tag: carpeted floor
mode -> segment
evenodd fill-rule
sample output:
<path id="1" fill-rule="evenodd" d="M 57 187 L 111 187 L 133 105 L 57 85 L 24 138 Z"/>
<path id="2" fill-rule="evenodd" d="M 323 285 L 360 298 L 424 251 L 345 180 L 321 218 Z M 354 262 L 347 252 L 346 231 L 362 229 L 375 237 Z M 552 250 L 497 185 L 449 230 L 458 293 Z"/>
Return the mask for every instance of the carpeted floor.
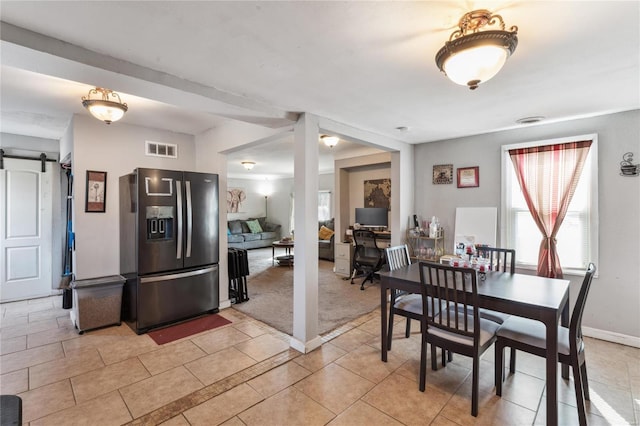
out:
<path id="1" fill-rule="evenodd" d="M 234 308 L 270 325 L 275 328 L 290 335 L 292 334 L 293 309 L 293 267 L 271 266 L 271 248 L 248 250 L 250 274 L 247 283 L 250 301 L 233 305 Z M 380 307 L 380 293 L 378 280 L 372 285 L 368 281 L 363 292 L 359 289 L 362 278 L 357 278 L 352 286 L 349 280 L 344 280 L 333 272 L 334 262 L 319 260 L 319 334 L 324 334 L 360 316 Z"/>

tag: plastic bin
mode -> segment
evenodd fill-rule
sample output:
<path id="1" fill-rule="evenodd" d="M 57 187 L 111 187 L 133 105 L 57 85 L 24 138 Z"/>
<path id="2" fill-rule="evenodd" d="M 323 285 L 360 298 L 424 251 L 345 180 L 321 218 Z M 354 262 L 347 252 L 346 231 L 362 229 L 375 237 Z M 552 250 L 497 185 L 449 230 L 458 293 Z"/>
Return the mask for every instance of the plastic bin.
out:
<path id="1" fill-rule="evenodd" d="M 71 285 L 73 292 L 73 305 L 72 318 L 81 335 L 85 331 L 111 325 L 120 325 L 121 321 L 121 313 L 123 286 L 126 280 L 120 275 L 107 276 L 89 279 L 73 281 Z"/>

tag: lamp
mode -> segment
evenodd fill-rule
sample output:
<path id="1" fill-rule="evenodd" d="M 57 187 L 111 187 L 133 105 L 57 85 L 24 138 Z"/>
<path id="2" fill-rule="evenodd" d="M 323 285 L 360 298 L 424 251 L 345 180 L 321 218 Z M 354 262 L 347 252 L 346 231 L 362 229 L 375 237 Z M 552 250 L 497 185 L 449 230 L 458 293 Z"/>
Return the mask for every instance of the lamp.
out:
<path id="1" fill-rule="evenodd" d="M 435 58 L 437 66 L 450 79 L 457 84 L 466 85 L 472 90 L 496 75 L 504 65 L 507 59 L 515 50 L 518 42 L 517 35 L 518 26 L 512 26 L 509 31 L 505 31 L 505 25 L 501 15 L 494 15 L 486 9 L 480 9 L 465 14 L 459 21 L 459 28 L 451 34 L 450 38 L 438 52 Z M 483 27 L 498 25 L 501 30 L 492 30 L 486 29 L 480 31 Z"/>
<path id="2" fill-rule="evenodd" d="M 322 134 L 321 139 L 325 145 L 331 148 L 332 148 L 338 144 L 339 140 L 339 138 L 335 136 L 323 135 Z"/>
<path id="3" fill-rule="evenodd" d="M 252 170 L 256 163 L 251 161 L 244 161 L 240 163 L 244 166 L 244 168 L 247 170 Z"/>
<path id="4" fill-rule="evenodd" d="M 118 94 L 109 89 L 107 89 L 96 87 L 95 89 L 91 89 L 86 97 L 82 97 L 82 105 L 96 118 L 108 124 L 120 120 L 128 109 L 127 104 L 122 102 Z M 92 95 L 101 97 L 92 99 Z"/>

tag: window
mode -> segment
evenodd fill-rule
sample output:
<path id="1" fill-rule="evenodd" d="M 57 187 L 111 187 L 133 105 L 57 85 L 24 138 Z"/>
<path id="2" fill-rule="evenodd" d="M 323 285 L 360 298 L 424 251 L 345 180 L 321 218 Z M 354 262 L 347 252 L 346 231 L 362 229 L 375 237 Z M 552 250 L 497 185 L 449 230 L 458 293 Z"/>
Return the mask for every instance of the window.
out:
<path id="1" fill-rule="evenodd" d="M 574 137 L 502 146 L 502 215 L 501 234 L 502 246 L 515 248 L 517 267 L 528 269 L 536 269 L 540 244 L 542 237 L 530 213 L 521 190 L 509 153 L 510 149 L 559 144 L 581 140 L 592 140 L 592 144 L 575 192 L 568 210 L 557 236 L 558 255 L 564 273 L 583 274 L 589 262 L 598 263 L 598 204 L 597 171 L 597 135 L 584 135 Z"/>
<path id="2" fill-rule="evenodd" d="M 331 220 L 331 192 L 327 191 L 319 191 L 318 196 L 318 220 L 320 221 Z"/>

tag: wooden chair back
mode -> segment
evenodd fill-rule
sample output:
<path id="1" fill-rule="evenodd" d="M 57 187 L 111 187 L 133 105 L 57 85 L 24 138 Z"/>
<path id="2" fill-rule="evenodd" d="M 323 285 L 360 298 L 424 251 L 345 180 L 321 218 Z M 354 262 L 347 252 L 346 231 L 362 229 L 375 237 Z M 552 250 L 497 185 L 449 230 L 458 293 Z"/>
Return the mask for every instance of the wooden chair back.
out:
<path id="1" fill-rule="evenodd" d="M 571 317 L 569 327 L 570 345 L 574 345 L 582 339 L 582 334 L 581 325 L 584 308 L 586 304 L 587 296 L 597 267 L 592 263 L 590 263 L 585 274 Z M 574 348 L 572 346 L 572 353 Z"/>
<path id="2" fill-rule="evenodd" d="M 478 256 L 481 256 L 486 259 L 489 259 L 490 263 L 494 267 L 496 271 L 515 273 L 515 263 L 516 253 L 515 249 L 511 249 L 491 247 L 482 247 L 477 250 Z"/>
<path id="3" fill-rule="evenodd" d="M 386 263 L 389 271 L 393 271 L 411 264 L 408 247 L 405 243 L 404 245 L 389 247 L 385 249 L 386 255 Z"/>

